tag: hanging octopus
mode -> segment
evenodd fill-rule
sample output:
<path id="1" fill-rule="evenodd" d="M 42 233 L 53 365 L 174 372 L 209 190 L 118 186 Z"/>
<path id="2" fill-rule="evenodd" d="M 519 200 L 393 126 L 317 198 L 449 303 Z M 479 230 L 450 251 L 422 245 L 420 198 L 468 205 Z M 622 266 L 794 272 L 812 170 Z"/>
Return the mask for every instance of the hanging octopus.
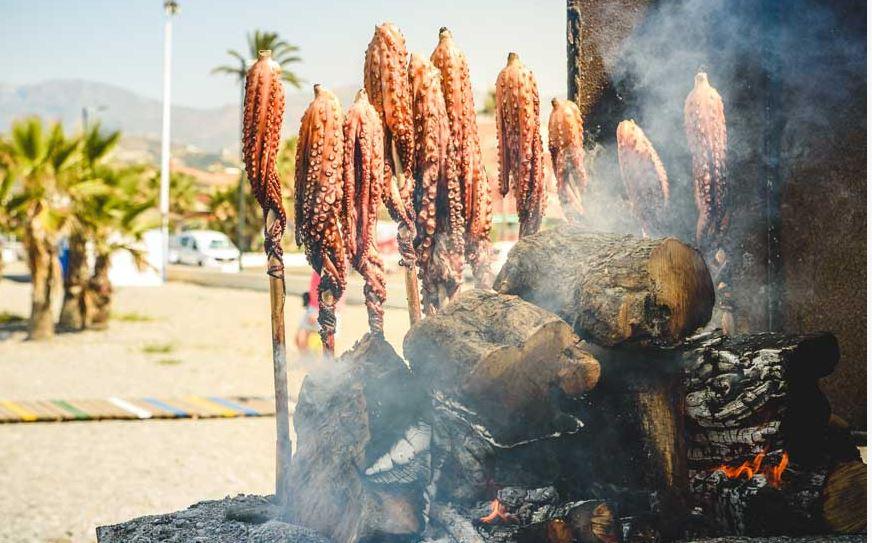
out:
<path id="1" fill-rule="evenodd" d="M 339 227 L 342 202 L 343 124 L 341 107 L 336 95 L 316 84 L 314 90 L 315 97 L 306 110 L 302 118 L 296 152 L 295 190 L 296 244 L 304 246 L 307 259 L 314 269 L 321 277 L 319 287 L 319 315 L 320 333 L 326 354 L 332 355 L 334 351 L 334 338 L 336 322 L 335 305 L 346 287 L 345 253 Z"/>
<path id="2" fill-rule="evenodd" d="M 439 70 L 428 60 L 417 54 L 412 54 L 409 69 L 409 79 L 412 92 L 413 115 L 415 131 L 415 160 L 413 172 L 415 183 L 413 200 L 417 219 L 417 234 L 415 244 L 417 250 L 422 293 L 422 302 L 425 313 L 431 314 L 455 296 L 461 286 L 464 244 L 464 218 L 456 160 L 444 98 L 442 93 Z"/>
<path id="3" fill-rule="evenodd" d="M 728 225 L 728 212 L 727 205 L 728 189 L 726 177 L 726 155 L 727 137 L 723 103 L 719 93 L 709 84 L 706 72 L 700 72 L 695 76 L 694 87 L 686 99 L 684 109 L 685 130 L 692 157 L 695 200 L 699 213 L 696 229 L 697 243 L 708 253 L 716 248 Z"/>
<path id="4" fill-rule="evenodd" d="M 399 224 L 398 241 L 402 259 L 401 264 L 409 269 L 415 269 L 415 255 L 413 243 L 415 235 L 415 215 L 412 200 L 413 183 L 412 172 L 414 161 L 414 138 L 411 99 L 407 70 L 407 54 L 404 37 L 396 26 L 391 23 L 384 23 L 375 27 L 374 35 L 366 50 L 364 70 L 364 87 L 383 124 L 384 134 L 386 178 L 390 181 L 390 187 L 385 196 L 385 203 L 391 216 Z"/>
<path id="5" fill-rule="evenodd" d="M 258 59 L 249 70 L 246 77 L 245 94 L 243 109 L 243 157 L 247 176 L 250 181 L 253 194 L 262 208 L 265 221 L 265 251 L 270 261 L 270 265 L 279 267 L 269 270 L 270 275 L 283 277 L 282 252 L 281 242 L 287 221 L 281 198 L 281 185 L 275 162 L 278 151 L 285 100 L 284 90 L 281 80 L 281 67 L 271 57 L 271 51 L 260 51 Z"/>
<path id="6" fill-rule="evenodd" d="M 727 136 L 723 102 L 718 92 L 709 84 L 706 72 L 700 72 L 695 75 L 694 87 L 686 99 L 684 109 L 686 135 L 691 152 L 695 199 L 699 215 L 696 227 L 697 242 L 709 261 L 713 276 L 717 278 L 718 304 L 722 312 L 721 325 L 726 333 L 731 333 L 734 327 L 732 295 L 729 286 L 728 258 L 721 244 L 729 223 L 729 209 L 728 205 L 729 189 L 727 182 L 726 161 Z"/>
<path id="7" fill-rule="evenodd" d="M 570 222 L 578 222 L 584 212 L 581 198 L 586 188 L 588 181 L 584 164 L 583 125 L 579 109 L 573 101 L 552 98 L 552 111 L 548 123 L 549 147 L 554 172 L 556 177 L 558 193 L 565 217 Z"/>
<path id="8" fill-rule="evenodd" d="M 458 173 L 460 181 L 460 191 L 465 224 L 465 255 L 472 269 L 476 288 L 491 288 L 493 281 L 491 267 L 491 249 L 490 234 L 492 223 L 491 199 L 489 182 L 483 164 L 476 119 L 476 114 L 468 64 L 465 55 L 455 44 L 451 32 L 443 27 L 439 33 L 439 43 L 431 55 L 431 62 L 440 70 L 442 91 L 445 101 L 452 141 L 458 161 Z"/>
<path id="9" fill-rule="evenodd" d="M 352 267 L 359 272 L 364 279 L 364 296 L 368 314 L 370 330 L 373 334 L 383 335 L 384 304 L 386 297 L 384 266 L 375 242 L 378 209 L 385 192 L 384 141 L 382 125 L 377 113 L 369 101 L 365 90 L 360 90 L 346 116 L 343 129 L 344 138 L 342 221 L 345 245 Z"/>
<path id="10" fill-rule="evenodd" d="M 640 224 L 645 237 L 665 233 L 665 223 L 669 197 L 669 186 L 666 172 L 656 151 L 640 127 L 631 120 L 623 120 L 617 127 L 618 156 L 622 176 L 632 212 Z"/>
<path id="11" fill-rule="evenodd" d="M 538 232 L 543 212 L 544 192 L 541 136 L 539 132 L 540 114 L 538 89 L 534 75 L 520 60 L 516 53 L 509 53 L 506 67 L 500 73 L 496 82 L 496 122 L 499 148 L 500 190 L 504 197 L 513 188 L 519 215 L 520 229 L 519 236 L 523 237 Z"/>

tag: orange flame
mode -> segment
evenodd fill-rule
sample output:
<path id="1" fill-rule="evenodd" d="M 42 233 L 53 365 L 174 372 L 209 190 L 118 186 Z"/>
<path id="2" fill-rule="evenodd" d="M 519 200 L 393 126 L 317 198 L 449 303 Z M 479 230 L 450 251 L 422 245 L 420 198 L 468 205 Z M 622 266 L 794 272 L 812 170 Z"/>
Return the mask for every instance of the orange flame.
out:
<path id="1" fill-rule="evenodd" d="M 506 508 L 498 499 L 494 499 L 491 503 L 491 513 L 484 517 L 479 518 L 481 522 L 489 524 L 504 523 L 515 523 L 519 522 L 517 517 L 507 512 Z"/>
<path id="2" fill-rule="evenodd" d="M 764 451 L 759 453 L 750 461 L 746 460 L 740 466 L 729 466 L 725 464 L 718 467 L 713 471 L 722 471 L 727 478 L 734 479 L 743 477 L 749 480 L 756 474 L 761 473 L 761 469 L 769 485 L 775 488 L 780 488 L 782 483 L 782 476 L 789 463 L 788 453 L 784 451 L 779 462 L 776 466 L 763 466 L 763 462 L 767 453 Z"/>

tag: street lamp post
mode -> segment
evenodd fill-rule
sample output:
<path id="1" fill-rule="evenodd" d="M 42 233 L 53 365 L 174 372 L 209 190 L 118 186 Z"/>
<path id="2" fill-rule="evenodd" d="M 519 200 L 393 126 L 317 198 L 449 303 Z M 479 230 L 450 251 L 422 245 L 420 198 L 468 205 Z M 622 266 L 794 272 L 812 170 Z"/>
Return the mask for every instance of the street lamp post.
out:
<path id="1" fill-rule="evenodd" d="M 172 17 L 178 12 L 178 2 L 174 0 L 164 0 L 164 6 L 167 16 L 165 21 L 164 34 L 163 69 L 163 102 L 162 125 L 161 155 L 160 203 L 161 225 L 161 241 L 162 245 L 161 264 L 161 273 L 162 279 L 165 283 L 167 279 L 168 253 L 169 249 L 169 201 L 170 167 L 170 141 L 171 81 Z"/>

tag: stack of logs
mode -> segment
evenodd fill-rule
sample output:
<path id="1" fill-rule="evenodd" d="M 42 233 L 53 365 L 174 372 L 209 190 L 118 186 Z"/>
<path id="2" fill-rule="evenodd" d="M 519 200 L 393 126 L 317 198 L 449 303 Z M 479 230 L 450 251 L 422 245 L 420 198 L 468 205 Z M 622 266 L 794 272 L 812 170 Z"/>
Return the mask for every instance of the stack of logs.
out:
<path id="1" fill-rule="evenodd" d="M 819 449 L 820 439 L 836 435 L 815 380 L 831 371 L 839 354 L 832 335 L 728 338 L 718 333 L 689 337 L 710 320 L 714 299 L 712 280 L 698 251 L 674 239 L 648 239 L 588 232 L 566 225 L 525 237 L 512 250 L 491 291 L 471 290 L 410 328 L 402 348 L 408 367 L 381 337 L 369 334 L 325 372 L 309 374 L 304 382 L 295 416 L 298 446 L 292 469 L 293 488 L 288 513 L 290 521 L 318 530 L 338 542 L 398 540 L 600 542 L 671 540 L 691 533 L 779 532 L 783 527 L 749 520 L 749 507 L 724 507 L 729 499 L 785 496 L 778 503 L 805 517 L 813 506 L 823 519 L 834 499 L 811 499 L 803 510 L 800 498 L 845 490 L 838 501 L 859 514 L 857 484 L 861 474 L 865 486 L 865 465 L 852 463 L 847 446 Z M 727 478 L 716 467 L 762 451 L 786 448 L 806 464 L 786 468 L 781 482 L 769 485 L 768 471 L 750 477 L 759 491 L 740 494 L 749 479 L 732 479 L 727 486 L 711 483 Z M 848 515 L 854 524 L 806 523 L 803 528 L 856 531 L 859 515 Z M 832 481 L 839 470 L 852 473 L 838 477 L 839 485 L 820 485 L 809 495 L 809 479 Z"/>

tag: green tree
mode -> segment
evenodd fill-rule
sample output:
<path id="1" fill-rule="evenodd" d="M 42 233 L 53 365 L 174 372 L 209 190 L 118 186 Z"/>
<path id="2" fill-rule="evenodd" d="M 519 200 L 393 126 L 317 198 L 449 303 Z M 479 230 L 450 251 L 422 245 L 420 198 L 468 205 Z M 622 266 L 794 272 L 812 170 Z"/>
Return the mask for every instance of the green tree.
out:
<path id="1" fill-rule="evenodd" d="M 51 302 L 58 280 L 57 239 L 68 227 L 72 214 L 71 200 L 80 180 L 76 173 L 80 138 L 67 138 L 59 122 L 47 128 L 39 118 L 33 117 L 14 122 L 8 137 L 0 140 L 0 154 L 5 182 L 11 184 L 12 195 L 5 201 L 5 208 L 10 224 L 22 233 L 32 285 L 31 312 L 28 329 L 28 337 L 35 340 L 48 338 L 54 335 L 54 321 L 51 309 Z"/>
<path id="2" fill-rule="evenodd" d="M 296 88 L 300 88 L 302 80 L 290 69 L 290 65 L 302 61 L 298 55 L 299 47 L 291 44 L 280 38 L 278 34 L 274 32 L 256 30 L 247 34 L 247 50 L 245 55 L 235 50 L 228 50 L 227 53 L 235 60 L 234 64 L 224 65 L 216 67 L 212 70 L 212 74 L 225 74 L 235 76 L 240 84 L 244 85 L 245 77 L 251 62 L 257 59 L 259 51 L 268 50 L 272 51 L 272 59 L 279 64 L 283 70 L 282 79 Z"/>

